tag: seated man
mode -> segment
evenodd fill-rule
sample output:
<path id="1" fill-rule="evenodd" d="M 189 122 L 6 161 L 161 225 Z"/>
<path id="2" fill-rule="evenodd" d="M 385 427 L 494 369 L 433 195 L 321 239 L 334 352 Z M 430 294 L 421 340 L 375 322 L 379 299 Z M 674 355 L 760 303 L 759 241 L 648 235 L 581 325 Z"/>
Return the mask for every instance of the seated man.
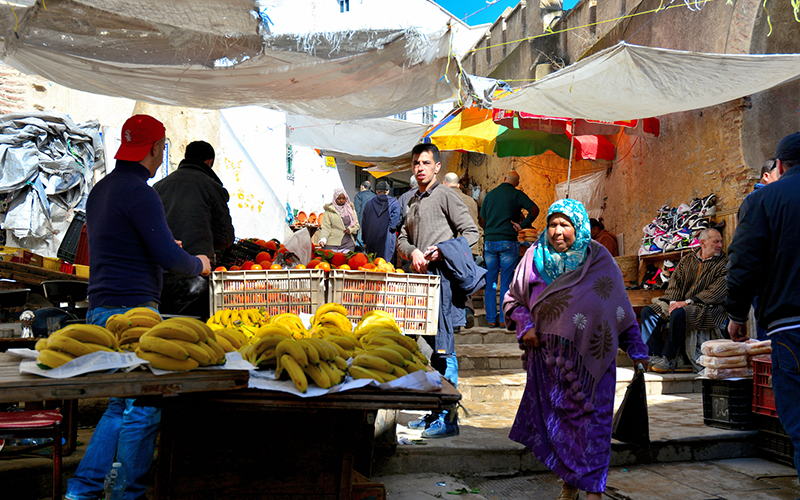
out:
<path id="1" fill-rule="evenodd" d="M 716 229 L 704 229 L 699 236 L 701 246 L 699 250 L 683 257 L 672 274 L 665 294 L 650 305 L 643 308 L 641 315 L 643 340 L 647 344 L 651 357 L 650 367 L 654 371 L 662 373 L 671 371 L 680 349 L 684 344 L 687 330 L 705 330 L 722 326 L 726 319 L 724 304 L 726 293 L 726 283 L 728 258 L 722 251 L 722 236 Z M 669 323 L 669 332 L 666 342 L 662 339 L 661 331 L 663 326 Z"/>
<path id="2" fill-rule="evenodd" d="M 608 249 L 612 257 L 618 257 L 618 245 L 617 240 L 610 232 L 606 230 L 603 223 L 597 219 L 591 218 L 590 223 L 591 237 L 596 241 Z"/>

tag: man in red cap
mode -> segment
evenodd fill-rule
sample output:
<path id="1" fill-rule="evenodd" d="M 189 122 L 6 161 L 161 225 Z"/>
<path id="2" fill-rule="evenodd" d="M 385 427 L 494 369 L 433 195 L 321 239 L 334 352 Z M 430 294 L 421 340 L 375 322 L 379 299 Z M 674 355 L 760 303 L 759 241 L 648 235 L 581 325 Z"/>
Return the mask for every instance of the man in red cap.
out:
<path id="1" fill-rule="evenodd" d="M 162 287 L 162 274 L 164 269 L 179 275 L 192 276 L 210 273 L 210 262 L 206 255 L 193 256 L 183 250 L 168 228 L 160 196 L 147 183 L 162 163 L 165 140 L 165 129 L 162 123 L 148 115 L 135 115 L 126 121 L 122 130 L 122 143 L 115 157 L 117 161 L 114 170 L 94 186 L 87 200 L 86 211 L 90 261 L 90 274 L 88 290 L 89 308 L 86 322 L 104 326 L 109 317 L 137 307 L 146 307 L 158 311 Z M 147 401 L 130 398 L 111 398 L 108 408 L 98 424 L 86 452 L 73 478 L 69 479 L 66 498 L 70 500 L 94 500 L 103 495 L 104 478 L 115 461 L 121 462 L 126 474 L 127 486 L 124 496 L 125 500 L 144 499 L 145 487 L 142 481 L 149 469 L 153 458 L 155 439 L 160 426 L 161 408 L 149 406 Z"/>

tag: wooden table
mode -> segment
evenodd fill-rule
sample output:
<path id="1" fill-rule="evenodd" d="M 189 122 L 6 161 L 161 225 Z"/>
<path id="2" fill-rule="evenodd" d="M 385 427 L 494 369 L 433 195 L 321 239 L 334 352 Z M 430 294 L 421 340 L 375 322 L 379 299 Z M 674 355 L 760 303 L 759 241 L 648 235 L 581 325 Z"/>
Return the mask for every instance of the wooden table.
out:
<path id="1" fill-rule="evenodd" d="M 67 455 L 75 449 L 77 434 L 77 400 L 83 398 L 118 397 L 131 397 L 161 395 L 171 395 L 189 392 L 208 391 L 222 391 L 245 388 L 250 375 L 245 371 L 223 370 L 201 370 L 184 373 L 177 373 L 157 377 L 148 371 L 136 371 L 125 373 L 103 374 L 99 373 L 64 379 L 52 379 L 19 372 L 20 359 L 5 353 L 0 353 L 0 403 L 25 402 L 36 408 L 47 407 L 59 407 L 64 418 L 62 426 L 66 442 L 62 452 Z"/>
<path id="2" fill-rule="evenodd" d="M 0 277 L 7 279 L 14 280 L 26 286 L 40 286 L 42 282 L 53 280 L 68 280 L 88 282 L 88 278 L 83 277 L 50 270 L 40 267 L 6 261 L 0 259 Z M 5 284 L 2 286 L 9 286 Z"/>
<path id="3" fill-rule="evenodd" d="M 35 345 L 39 338 L 27 338 L 16 337 L 12 338 L 0 338 L 0 353 L 3 353 L 10 349 L 28 348 L 33 349 Z"/>
<path id="4" fill-rule="evenodd" d="M 225 393 L 189 394 L 165 400 L 155 489 L 156 499 L 279 498 L 283 500 L 350 500 L 354 470 L 370 476 L 375 413 L 380 409 L 438 410 L 452 406 L 462 398 L 451 384 L 443 380 L 443 390 L 438 392 L 386 391 L 375 388 L 365 388 L 313 398 L 302 398 L 286 393 L 257 390 L 230 391 Z"/>

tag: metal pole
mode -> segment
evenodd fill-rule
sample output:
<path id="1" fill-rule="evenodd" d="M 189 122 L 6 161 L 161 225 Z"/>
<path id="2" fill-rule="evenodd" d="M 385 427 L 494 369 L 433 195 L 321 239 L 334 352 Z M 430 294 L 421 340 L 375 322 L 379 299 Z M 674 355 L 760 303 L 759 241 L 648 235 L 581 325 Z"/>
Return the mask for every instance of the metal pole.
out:
<path id="1" fill-rule="evenodd" d="M 572 119 L 572 132 L 570 140 L 570 150 L 568 171 L 568 175 L 565 198 L 569 200 L 569 192 L 571 175 L 572 159 L 573 161 L 574 142 L 575 120 L 576 119 Z"/>

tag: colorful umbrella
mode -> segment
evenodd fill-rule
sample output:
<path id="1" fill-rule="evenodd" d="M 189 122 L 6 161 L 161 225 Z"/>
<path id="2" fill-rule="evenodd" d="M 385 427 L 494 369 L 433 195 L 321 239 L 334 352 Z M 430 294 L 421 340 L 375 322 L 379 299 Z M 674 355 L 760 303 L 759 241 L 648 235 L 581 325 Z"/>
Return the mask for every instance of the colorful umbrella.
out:
<path id="1" fill-rule="evenodd" d="M 425 134 L 425 141 L 433 143 L 441 150 L 455 150 L 467 152 L 476 152 L 490 155 L 494 153 L 499 157 L 519 156 L 523 157 L 540 155 L 549 150 L 563 158 L 569 159 L 571 133 L 565 130 L 560 133 L 550 133 L 546 131 L 511 128 L 494 123 L 492 110 L 473 108 L 459 108 L 448 115 L 441 122 Z M 613 160 L 615 155 L 615 146 L 602 135 L 575 135 L 574 140 L 574 158 L 596 160 L 596 159 Z"/>
<path id="2" fill-rule="evenodd" d="M 648 118 L 637 120 L 615 121 L 611 122 L 605 121 L 553 117 L 502 109 L 492 109 L 492 120 L 499 125 L 515 129 L 533 130 L 555 134 L 575 134 L 575 136 L 592 135 L 616 135 L 622 130 L 629 135 L 656 137 L 660 136 L 660 121 L 656 118 Z"/>

